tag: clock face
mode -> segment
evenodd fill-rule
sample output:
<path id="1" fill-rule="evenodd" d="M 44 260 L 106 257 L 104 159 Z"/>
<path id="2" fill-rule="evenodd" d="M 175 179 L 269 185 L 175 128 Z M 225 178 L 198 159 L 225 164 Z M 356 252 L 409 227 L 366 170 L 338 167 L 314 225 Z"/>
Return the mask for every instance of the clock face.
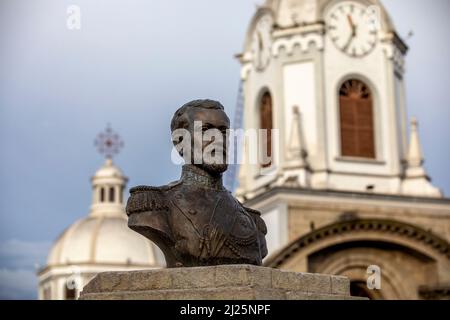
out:
<path id="1" fill-rule="evenodd" d="M 359 3 L 353 2 L 342 2 L 333 8 L 328 15 L 326 20 L 329 35 L 332 41 L 337 48 L 346 54 L 355 57 L 361 57 L 371 52 L 375 46 L 377 41 L 377 17 L 375 11 Z"/>
<path id="2" fill-rule="evenodd" d="M 252 49 L 253 63 L 255 67 L 259 70 L 263 70 L 268 64 L 270 60 L 271 54 L 271 50 L 272 40 L 271 33 L 273 22 L 271 16 L 267 15 L 260 19 L 257 23 L 253 34 L 252 43 Z"/>

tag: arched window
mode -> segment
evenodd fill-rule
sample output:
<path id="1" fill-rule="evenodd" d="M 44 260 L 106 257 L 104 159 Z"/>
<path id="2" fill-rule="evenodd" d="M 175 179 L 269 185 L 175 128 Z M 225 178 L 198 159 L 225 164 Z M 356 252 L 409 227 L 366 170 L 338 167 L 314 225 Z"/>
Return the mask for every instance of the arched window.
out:
<path id="1" fill-rule="evenodd" d="M 352 79 L 345 82 L 341 87 L 339 93 L 340 115 L 341 156 L 367 158 L 375 158 L 374 124 L 373 115 L 373 98 L 370 90 L 368 86 L 359 80 Z"/>
<path id="2" fill-rule="evenodd" d="M 114 202 L 115 200 L 115 192 L 114 187 L 110 187 L 109 190 L 109 202 Z"/>
<path id="3" fill-rule="evenodd" d="M 262 146 L 262 151 L 269 160 L 272 156 L 272 137 L 271 132 L 273 127 L 272 104 L 272 98 L 269 92 L 267 90 L 262 96 L 260 104 L 260 128 L 267 130 L 266 146 Z M 262 164 L 262 167 L 270 167 L 272 163 L 271 159 L 269 162 Z M 265 160 L 265 157 L 261 158 Z"/>
<path id="4" fill-rule="evenodd" d="M 100 202 L 104 202 L 105 200 L 105 191 L 103 187 L 101 187 L 100 190 Z"/>

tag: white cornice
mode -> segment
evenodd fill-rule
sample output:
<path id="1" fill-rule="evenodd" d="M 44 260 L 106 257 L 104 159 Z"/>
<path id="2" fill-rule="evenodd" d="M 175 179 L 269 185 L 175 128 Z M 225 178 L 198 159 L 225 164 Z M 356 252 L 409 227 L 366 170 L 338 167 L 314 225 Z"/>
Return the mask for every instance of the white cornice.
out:
<path id="1" fill-rule="evenodd" d="M 294 50 L 295 46 L 299 46 L 302 52 L 307 52 L 310 48 L 313 43 L 318 50 L 323 50 L 324 46 L 324 42 L 323 35 L 316 33 L 310 33 L 302 35 L 298 35 L 288 38 L 279 38 L 273 43 L 272 50 L 272 55 L 277 58 L 281 50 L 283 47 L 288 55 L 292 55 Z"/>

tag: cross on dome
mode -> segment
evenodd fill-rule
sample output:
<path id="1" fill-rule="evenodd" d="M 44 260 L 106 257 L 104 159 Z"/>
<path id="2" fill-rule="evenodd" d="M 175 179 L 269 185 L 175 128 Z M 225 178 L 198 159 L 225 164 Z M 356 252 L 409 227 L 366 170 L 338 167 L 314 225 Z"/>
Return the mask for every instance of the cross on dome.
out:
<path id="1" fill-rule="evenodd" d="M 106 128 L 103 132 L 100 132 L 95 140 L 95 146 L 97 147 L 97 151 L 101 154 L 108 159 L 112 159 L 114 155 L 118 154 L 123 147 L 124 143 L 120 136 L 111 128 L 109 123 Z"/>

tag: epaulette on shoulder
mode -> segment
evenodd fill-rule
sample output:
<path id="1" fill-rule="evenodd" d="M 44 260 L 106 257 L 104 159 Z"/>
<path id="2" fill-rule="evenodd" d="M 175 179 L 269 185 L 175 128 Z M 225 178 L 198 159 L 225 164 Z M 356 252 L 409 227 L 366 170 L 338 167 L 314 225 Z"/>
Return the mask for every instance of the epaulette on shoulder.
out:
<path id="1" fill-rule="evenodd" d="M 132 187 L 130 190 L 130 194 L 133 194 L 141 192 L 152 191 L 161 191 L 162 189 L 162 187 L 146 186 L 143 185 L 141 186 Z"/>
<path id="2" fill-rule="evenodd" d="M 133 213 L 137 213 L 151 211 L 168 211 L 169 209 L 166 198 L 165 193 L 175 187 L 181 183 L 181 181 L 176 181 L 167 185 L 159 187 L 149 186 L 137 186 L 130 189 L 130 196 L 127 202 L 126 211 L 128 216 Z"/>
<path id="3" fill-rule="evenodd" d="M 172 182 L 167 185 L 155 187 L 156 186 L 147 186 L 143 185 L 139 186 L 136 186 L 130 189 L 130 193 L 131 195 L 135 193 L 153 191 L 158 191 L 162 192 L 167 191 L 181 184 L 181 181 L 179 180 Z"/>
<path id="4" fill-rule="evenodd" d="M 164 195 L 160 189 L 153 187 L 141 186 L 130 189 L 130 196 L 127 202 L 126 209 L 127 215 L 143 212 L 150 211 L 168 211 L 168 207 L 166 204 Z"/>

